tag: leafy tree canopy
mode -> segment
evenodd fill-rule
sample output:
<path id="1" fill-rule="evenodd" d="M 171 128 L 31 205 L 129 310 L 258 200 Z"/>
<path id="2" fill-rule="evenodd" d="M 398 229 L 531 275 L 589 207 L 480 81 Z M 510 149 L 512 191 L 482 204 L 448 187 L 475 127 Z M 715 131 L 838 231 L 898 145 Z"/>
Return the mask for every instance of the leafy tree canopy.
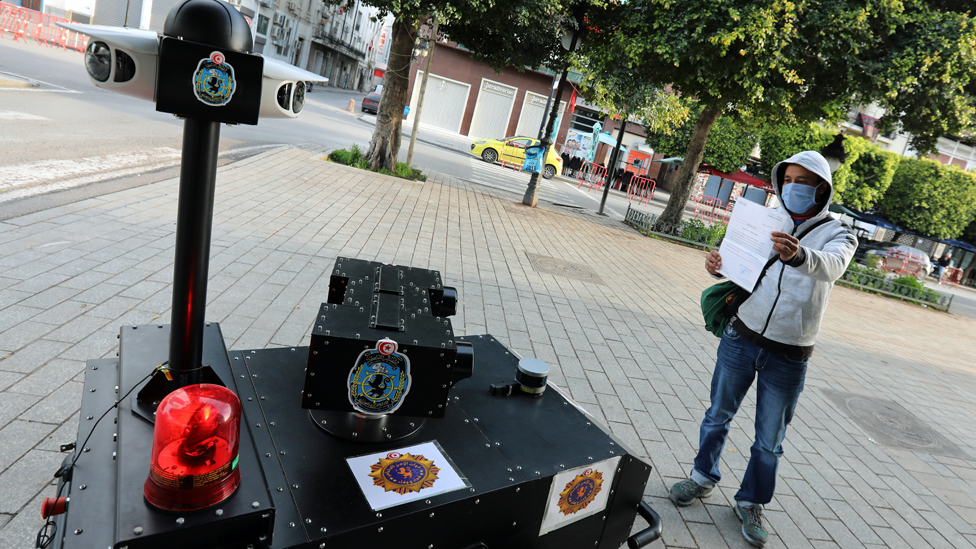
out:
<path id="1" fill-rule="evenodd" d="M 710 136 L 705 146 L 702 162 L 709 164 L 726 173 L 735 173 L 744 165 L 758 142 L 759 131 L 754 122 L 742 116 L 727 116 L 719 119 L 712 128 Z M 689 120 L 676 128 L 666 128 L 655 131 L 652 129 L 646 130 L 647 142 L 656 152 L 670 156 L 682 156 L 685 152 L 692 135 L 697 118 L 702 109 L 700 105 L 695 107 Z"/>
<path id="2" fill-rule="evenodd" d="M 895 223 L 909 229 L 938 238 L 957 238 L 976 217 L 976 175 L 963 171 L 955 166 L 946 166 L 928 159 L 901 158 L 890 186 L 874 209 Z"/>
<path id="3" fill-rule="evenodd" d="M 901 157 L 894 153 L 883 150 L 861 137 L 845 136 L 843 144 L 847 157 L 845 161 L 833 175 L 833 182 L 839 202 L 862 211 L 870 209 L 883 198 L 892 181 Z"/>
<path id="4" fill-rule="evenodd" d="M 789 124 L 771 124 L 764 128 L 760 136 L 761 170 L 769 180 L 773 167 L 778 163 L 802 151 L 808 150 L 821 151 L 828 145 L 832 143 L 835 137 L 833 132 L 816 123 L 801 124 L 791 123 Z"/>

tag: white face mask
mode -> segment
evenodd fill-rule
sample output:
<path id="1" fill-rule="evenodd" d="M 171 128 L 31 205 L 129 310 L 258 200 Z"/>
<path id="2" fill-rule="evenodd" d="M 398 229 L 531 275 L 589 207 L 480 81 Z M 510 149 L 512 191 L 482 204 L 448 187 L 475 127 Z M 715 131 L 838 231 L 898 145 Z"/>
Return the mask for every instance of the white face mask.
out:
<path id="1" fill-rule="evenodd" d="M 806 212 L 816 204 L 816 192 L 818 187 L 793 183 L 784 185 L 782 192 L 784 204 L 789 211 L 798 214 Z"/>

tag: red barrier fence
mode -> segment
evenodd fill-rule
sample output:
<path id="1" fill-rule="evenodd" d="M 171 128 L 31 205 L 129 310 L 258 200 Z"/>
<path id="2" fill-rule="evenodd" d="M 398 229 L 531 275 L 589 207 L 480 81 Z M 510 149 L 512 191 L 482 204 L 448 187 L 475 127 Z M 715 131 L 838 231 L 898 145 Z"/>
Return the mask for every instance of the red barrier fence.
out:
<path id="1" fill-rule="evenodd" d="M 923 260 L 919 257 L 904 251 L 892 248 L 888 250 L 882 264 L 882 269 L 898 275 L 909 275 L 921 279 L 925 277 L 926 272 Z"/>
<path id="2" fill-rule="evenodd" d="M 632 178 L 631 183 L 627 189 L 628 198 L 631 203 L 635 197 L 639 198 L 638 206 L 646 201 L 650 202 L 653 197 L 656 185 L 655 180 L 640 176 L 636 176 Z"/>
<path id="3" fill-rule="evenodd" d="M 27 42 L 27 38 L 31 38 L 41 45 L 83 52 L 87 46 L 88 36 L 80 33 L 59 27 L 55 23 L 73 23 L 67 19 L 46 14 L 31 9 L 19 7 L 0 1 L 0 39 L 11 37 L 15 41 Z"/>
<path id="4" fill-rule="evenodd" d="M 940 283 L 949 285 L 954 287 L 961 283 L 962 281 L 964 271 L 962 269 L 951 267 L 947 267 L 944 272 Z"/>
<path id="5" fill-rule="evenodd" d="M 719 198 L 703 196 L 695 201 L 695 211 L 693 217 L 701 220 L 704 222 L 711 223 L 724 218 L 726 211 L 722 209 L 722 202 Z"/>
<path id="6" fill-rule="evenodd" d="M 605 167 L 589 162 L 584 162 L 577 174 L 577 179 L 579 182 L 578 189 L 585 183 L 589 185 L 588 191 L 594 188 L 601 189 L 606 182 L 607 176 L 607 171 Z"/>

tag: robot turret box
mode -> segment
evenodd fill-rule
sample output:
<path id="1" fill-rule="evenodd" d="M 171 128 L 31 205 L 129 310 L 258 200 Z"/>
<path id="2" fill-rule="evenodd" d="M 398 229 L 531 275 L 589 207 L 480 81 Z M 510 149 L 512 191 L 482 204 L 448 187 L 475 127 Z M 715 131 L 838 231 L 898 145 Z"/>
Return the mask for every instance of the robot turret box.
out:
<path id="1" fill-rule="evenodd" d="M 472 344 L 457 340 L 449 317 L 457 312 L 457 289 L 443 285 L 439 272 L 339 257 L 336 261 L 330 281 L 328 302 L 322 304 L 312 331 L 301 407 L 308 409 L 358 413 L 365 416 L 405 416 L 423 418 L 440 418 L 444 416 L 449 392 L 454 383 L 471 376 L 473 363 Z"/>

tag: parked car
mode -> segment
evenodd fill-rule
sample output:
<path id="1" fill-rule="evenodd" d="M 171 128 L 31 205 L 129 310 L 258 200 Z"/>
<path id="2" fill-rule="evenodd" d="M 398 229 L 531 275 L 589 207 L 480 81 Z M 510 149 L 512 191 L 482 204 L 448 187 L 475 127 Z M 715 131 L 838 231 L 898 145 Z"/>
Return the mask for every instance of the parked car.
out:
<path id="1" fill-rule="evenodd" d="M 933 271 L 931 260 L 927 253 L 919 249 L 899 244 L 895 242 L 877 241 L 860 244 L 854 254 L 854 259 L 860 263 L 867 264 L 869 255 L 881 257 L 883 266 L 886 258 L 893 256 L 886 268 L 892 269 L 900 268 L 902 262 L 908 262 L 904 270 L 910 274 L 914 274 L 922 278 L 928 277 Z M 888 253 L 893 250 L 901 253 Z M 900 265 L 895 265 L 896 261 Z"/>
<path id="2" fill-rule="evenodd" d="M 362 112 L 371 112 L 377 115 L 381 94 L 376 92 L 372 92 L 363 97 L 361 104 L 361 108 Z"/>
<path id="3" fill-rule="evenodd" d="M 374 92 L 380 94 L 382 93 L 383 85 L 384 84 L 376 84 L 371 87 L 371 88 L 370 92 Z"/>
<path id="4" fill-rule="evenodd" d="M 471 154 L 481 157 L 485 162 L 493 163 L 499 161 L 522 165 L 525 159 L 525 149 L 530 146 L 539 145 L 540 141 L 536 139 L 522 136 L 512 136 L 501 140 L 493 139 L 481 139 L 474 141 L 471 145 Z M 549 150 L 541 176 L 545 179 L 550 179 L 562 171 L 562 159 L 552 146 Z"/>

